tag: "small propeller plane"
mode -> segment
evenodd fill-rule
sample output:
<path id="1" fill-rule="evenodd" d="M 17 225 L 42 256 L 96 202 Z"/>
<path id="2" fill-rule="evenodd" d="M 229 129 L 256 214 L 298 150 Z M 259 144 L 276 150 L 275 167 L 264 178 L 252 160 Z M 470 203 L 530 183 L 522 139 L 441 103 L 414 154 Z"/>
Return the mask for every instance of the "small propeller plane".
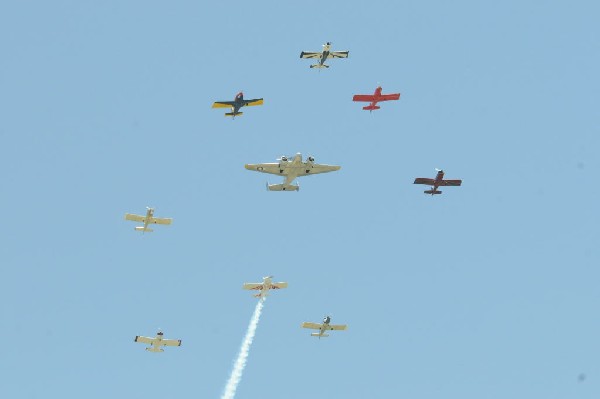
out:
<path id="1" fill-rule="evenodd" d="M 329 335 L 325 333 L 325 331 L 334 330 L 346 330 L 348 325 L 331 325 L 330 323 L 331 319 L 330 316 L 325 316 L 322 324 L 309 322 L 305 322 L 302 324 L 302 328 L 315 329 L 319 330 L 319 332 L 311 333 L 311 336 L 319 337 L 319 339 L 322 337 L 328 337 Z"/>
<path id="2" fill-rule="evenodd" d="M 326 42 L 328 43 L 323 44 L 323 50 L 320 52 L 308 52 L 302 51 L 299 58 L 312 59 L 319 59 L 318 64 L 310 65 L 310 68 L 319 68 L 317 69 L 325 68 L 329 68 L 329 65 L 324 64 L 327 59 L 336 58 L 348 58 L 349 51 L 331 51 L 331 42 Z"/>
<path id="3" fill-rule="evenodd" d="M 263 283 L 243 283 L 243 289 L 250 290 L 259 290 L 260 292 L 253 297 L 263 298 L 268 296 L 268 291 L 272 289 L 282 289 L 288 287 L 288 282 L 272 282 L 273 276 L 267 276 L 263 278 Z"/>
<path id="4" fill-rule="evenodd" d="M 155 338 L 140 336 L 135 336 L 134 342 L 139 342 L 144 343 L 150 345 L 150 347 L 147 347 L 146 350 L 152 352 L 156 353 L 165 351 L 160 347 L 165 346 L 181 346 L 181 340 L 167 339 L 163 339 L 163 331 L 158 331 Z"/>
<path id="5" fill-rule="evenodd" d="M 416 178 L 413 184 L 422 184 L 431 186 L 431 190 L 425 190 L 424 193 L 434 195 L 438 194 L 442 194 L 442 191 L 436 190 L 441 186 L 461 186 L 463 180 L 444 180 L 444 171 L 436 168 L 437 174 L 435 179 L 425 178 Z"/>
<path id="6" fill-rule="evenodd" d="M 218 101 L 213 103 L 212 108 L 231 108 L 231 112 L 225 114 L 225 116 L 229 116 L 234 117 L 243 115 L 243 112 L 239 112 L 239 108 L 246 106 L 254 106 L 263 105 L 263 98 L 257 99 L 245 100 L 243 96 L 243 92 L 239 92 L 235 97 L 234 101 Z"/>
<path id="7" fill-rule="evenodd" d="M 390 94 L 382 94 L 382 87 L 378 86 L 375 91 L 373 95 L 363 95 L 359 94 L 353 96 L 353 101 L 358 102 L 371 102 L 368 106 L 363 107 L 363 110 L 369 110 L 370 112 L 381 108 L 377 104 L 378 102 L 387 101 L 399 100 L 400 96 L 400 93 Z"/>
<path id="8" fill-rule="evenodd" d="M 268 191 L 299 191 L 299 186 L 291 183 L 298 177 L 340 170 L 340 166 L 320 164 L 315 164 L 313 156 L 308 156 L 305 162 L 302 161 L 302 155 L 298 153 L 290 160 L 285 155 L 277 159 L 280 162 L 274 163 L 252 164 L 246 164 L 245 168 L 249 170 L 272 174 L 285 176 L 285 180 L 283 184 L 267 184 Z"/>
<path id="9" fill-rule="evenodd" d="M 154 209 L 146 206 L 147 212 L 145 217 L 140 215 L 125 213 L 125 220 L 133 221 L 138 222 L 144 223 L 144 226 L 136 226 L 135 229 L 136 231 L 149 232 L 153 232 L 153 230 L 147 226 L 150 224 L 155 224 L 170 225 L 172 222 L 172 218 L 154 218 Z"/>

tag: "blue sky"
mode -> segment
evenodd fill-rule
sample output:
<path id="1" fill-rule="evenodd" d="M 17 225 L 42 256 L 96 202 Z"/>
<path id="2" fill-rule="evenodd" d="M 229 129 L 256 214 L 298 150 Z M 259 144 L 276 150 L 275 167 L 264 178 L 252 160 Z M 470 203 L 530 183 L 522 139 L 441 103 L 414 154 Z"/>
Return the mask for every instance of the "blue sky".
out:
<path id="1" fill-rule="evenodd" d="M 598 289 L 598 171 L 599 5 L 594 1 L 557 2 L 483 1 L 365 2 L 332 1 L 287 4 L 273 1 L 232 3 L 112 1 L 15 2 L 0 5 L 0 122 L 3 219 L 1 257 L 0 321 L 5 341 L 2 357 L 3 396 L 14 398 L 219 398 L 256 302 L 240 285 L 269 274 L 291 285 L 268 298 L 237 397 L 275 398 L 597 398 L 600 392 Z M 246 171 L 243 164 L 265 162 L 298 152 L 315 157 L 317 162 L 342 165 L 339 172 L 301 179 L 299 193 L 266 192 L 263 185 L 279 178 Z M 125 212 L 143 212 L 146 205 L 155 206 L 157 216 L 174 217 L 174 224 L 141 236 L 122 218 Z M 325 40 L 350 53 L 348 60 L 332 60 L 330 69 L 318 72 L 298 57 L 301 51 L 319 50 Z M 415 177 L 432 177 L 437 166 L 464 183 L 432 199 L 411 183 Z M 210 106 L 213 101 L 231 99 L 242 89 L 247 97 L 264 97 L 264 106 L 250 108 L 232 122 Z M 353 94 L 371 93 L 379 83 L 386 92 L 402 92 L 401 100 L 370 114 L 351 101 Z M 167 337 L 182 339 L 184 345 L 154 356 L 132 341 L 135 335 L 152 335 L 160 327 Z M 312 339 L 299 325 L 304 321 L 320 321 L 326 313 L 350 328 L 325 340 Z"/>

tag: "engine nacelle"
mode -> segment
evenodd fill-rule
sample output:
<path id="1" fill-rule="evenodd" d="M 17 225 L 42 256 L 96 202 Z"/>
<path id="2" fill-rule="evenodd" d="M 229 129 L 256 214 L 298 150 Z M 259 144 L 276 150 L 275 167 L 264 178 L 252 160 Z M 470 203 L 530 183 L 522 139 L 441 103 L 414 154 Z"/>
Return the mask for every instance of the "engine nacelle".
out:
<path id="1" fill-rule="evenodd" d="M 307 162 L 312 163 L 315 161 L 314 157 L 310 156 L 307 157 Z"/>

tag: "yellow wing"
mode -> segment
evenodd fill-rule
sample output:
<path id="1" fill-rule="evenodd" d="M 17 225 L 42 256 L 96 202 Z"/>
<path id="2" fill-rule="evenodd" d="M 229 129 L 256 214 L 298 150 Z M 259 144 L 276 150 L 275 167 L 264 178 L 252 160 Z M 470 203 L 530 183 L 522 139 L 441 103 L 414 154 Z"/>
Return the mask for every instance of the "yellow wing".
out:
<path id="1" fill-rule="evenodd" d="M 262 99 L 257 99 L 249 100 L 246 102 L 246 106 L 254 106 L 263 105 L 263 99 L 261 98 Z"/>
<path id="2" fill-rule="evenodd" d="M 226 102 L 214 102 L 212 106 L 212 108 L 229 108 L 233 106 L 234 105 L 233 102 L 229 102 L 225 101 Z"/>

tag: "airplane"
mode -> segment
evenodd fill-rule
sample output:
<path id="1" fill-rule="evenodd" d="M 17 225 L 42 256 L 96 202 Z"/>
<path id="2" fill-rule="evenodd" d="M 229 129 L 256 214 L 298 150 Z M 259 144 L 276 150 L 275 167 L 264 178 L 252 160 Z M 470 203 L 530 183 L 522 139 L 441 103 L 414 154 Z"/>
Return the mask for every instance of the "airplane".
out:
<path id="1" fill-rule="evenodd" d="M 399 100 L 400 96 L 400 93 L 390 94 L 382 94 L 382 87 L 378 86 L 375 91 L 373 95 L 362 95 L 358 94 L 353 96 L 353 101 L 360 102 L 370 102 L 371 104 L 367 106 L 363 107 L 363 110 L 368 110 L 371 112 L 374 110 L 380 109 L 380 107 L 376 105 L 379 102 L 384 101 Z"/>
<path id="2" fill-rule="evenodd" d="M 310 59 L 314 59 L 318 58 L 319 60 L 318 64 L 310 65 L 310 68 L 329 68 L 329 65 L 324 64 L 326 60 L 332 58 L 348 58 L 349 51 L 331 51 L 331 42 L 326 42 L 328 43 L 323 44 L 323 50 L 320 52 L 309 52 L 301 51 L 300 58 Z"/>
<path id="3" fill-rule="evenodd" d="M 234 101 L 218 101 L 213 103 L 212 108 L 231 108 L 231 113 L 225 113 L 225 116 L 229 116 L 234 117 L 243 115 L 243 112 L 239 112 L 239 108 L 246 106 L 254 106 L 263 105 L 263 98 L 257 99 L 245 100 L 243 96 L 243 92 L 239 92 L 235 97 Z"/>
<path id="4" fill-rule="evenodd" d="M 246 164 L 245 169 L 266 173 L 285 176 L 285 180 L 283 184 L 267 184 L 268 191 L 299 191 L 299 185 L 291 184 L 296 177 L 329 172 L 340 170 L 340 166 L 320 164 L 315 164 L 313 156 L 308 156 L 305 162 L 302 161 L 302 155 L 298 153 L 290 160 L 285 155 L 278 158 L 279 163 Z"/>
<path id="5" fill-rule="evenodd" d="M 425 178 L 416 178 L 413 184 L 421 184 L 428 185 L 432 186 L 430 190 L 425 190 L 424 193 L 433 195 L 438 194 L 442 194 L 442 191 L 436 190 L 441 186 L 461 186 L 463 180 L 443 180 L 444 175 L 444 171 L 436 168 L 437 174 L 435 179 Z"/>
<path id="6" fill-rule="evenodd" d="M 348 325 L 331 325 L 330 323 L 331 319 L 330 316 L 325 316 L 322 324 L 309 322 L 305 322 L 302 324 L 302 328 L 315 329 L 319 330 L 319 332 L 311 333 L 311 336 L 315 336 L 320 338 L 323 337 L 328 337 L 329 335 L 325 333 L 325 331 L 332 330 L 346 330 Z"/>
<path id="7" fill-rule="evenodd" d="M 155 224 L 170 225 L 172 222 L 172 218 L 154 218 L 154 208 L 146 207 L 147 212 L 145 217 L 140 215 L 125 213 L 125 220 L 141 222 L 145 224 L 142 226 L 136 226 L 135 229 L 136 231 L 149 232 L 153 232 L 153 229 L 147 227 L 150 224 Z"/>
<path id="8" fill-rule="evenodd" d="M 263 298 L 267 296 L 270 289 L 280 289 L 287 288 L 288 284 L 287 282 L 279 282 L 273 283 L 272 280 L 273 276 L 267 276 L 263 278 L 263 283 L 243 283 L 243 289 L 250 290 L 259 290 L 261 291 L 257 294 L 253 297 Z"/>
<path id="9" fill-rule="evenodd" d="M 140 336 L 136 336 L 133 342 L 141 342 L 150 345 L 150 347 L 147 347 L 146 350 L 152 352 L 156 353 L 165 351 L 160 347 L 165 346 L 181 346 L 181 340 L 167 339 L 163 339 L 163 331 L 158 331 L 155 338 Z"/>

